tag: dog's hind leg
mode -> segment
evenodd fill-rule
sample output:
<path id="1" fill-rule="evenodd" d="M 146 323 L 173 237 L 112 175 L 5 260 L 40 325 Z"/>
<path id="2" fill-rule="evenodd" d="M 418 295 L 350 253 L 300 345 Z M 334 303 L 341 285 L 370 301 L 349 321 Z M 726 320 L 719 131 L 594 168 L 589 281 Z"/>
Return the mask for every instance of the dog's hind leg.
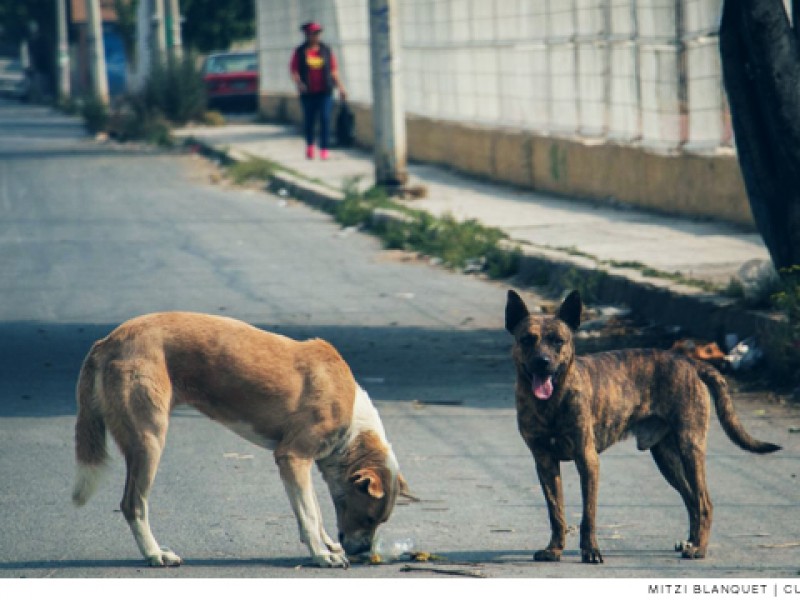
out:
<path id="1" fill-rule="evenodd" d="M 159 546 L 151 530 L 149 519 L 148 495 L 155 476 L 163 447 L 163 440 L 151 435 L 146 435 L 132 452 L 126 453 L 127 476 L 125 488 L 121 505 L 121 509 L 130 527 L 136 542 L 143 556 L 151 566 L 177 566 L 181 564 L 181 558 L 169 549 Z"/>
<path id="2" fill-rule="evenodd" d="M 160 547 L 152 533 L 149 522 L 148 496 L 154 480 L 165 443 L 168 424 L 171 391 L 169 383 L 158 385 L 158 377 L 141 365 L 116 365 L 107 372 L 107 391 L 117 397 L 119 404 L 125 409 L 115 412 L 115 418 L 108 420 L 108 426 L 125 459 L 127 470 L 125 487 L 120 507 L 143 556 L 151 566 L 179 566 L 182 560 L 169 549 Z"/>
<path id="3" fill-rule="evenodd" d="M 690 539 L 691 547 L 685 548 L 682 554 L 684 558 L 697 559 L 705 557 L 710 533 L 713 511 L 713 507 L 708 493 L 705 472 L 705 440 L 699 441 L 690 436 L 687 431 L 686 435 L 678 435 L 678 445 L 691 497 L 690 515 L 694 514 L 695 527 L 690 530 Z"/>
<path id="4" fill-rule="evenodd" d="M 687 509 L 690 523 L 689 528 L 690 533 L 686 540 L 678 542 L 675 546 L 675 550 L 681 552 L 686 548 L 692 545 L 691 532 L 696 529 L 696 525 L 693 521 L 692 501 L 691 492 L 684 471 L 681 459 L 673 436 L 668 436 L 656 445 L 650 448 L 651 454 L 659 470 L 666 480 L 680 495 Z"/>
<path id="5" fill-rule="evenodd" d="M 675 435 L 671 433 L 658 444 L 651 448 L 652 455 L 660 471 L 667 481 L 680 495 L 686 507 L 689 519 L 689 535 L 687 541 L 676 544 L 675 551 L 681 551 L 686 558 L 704 558 L 706 550 L 711 520 L 712 506 L 705 487 L 704 452 L 700 449 L 692 449 L 692 443 L 683 444 L 689 448 L 688 452 L 683 452 Z M 694 493 L 697 489 L 704 490 L 701 494 Z M 695 466 L 699 462 L 699 469 Z"/>

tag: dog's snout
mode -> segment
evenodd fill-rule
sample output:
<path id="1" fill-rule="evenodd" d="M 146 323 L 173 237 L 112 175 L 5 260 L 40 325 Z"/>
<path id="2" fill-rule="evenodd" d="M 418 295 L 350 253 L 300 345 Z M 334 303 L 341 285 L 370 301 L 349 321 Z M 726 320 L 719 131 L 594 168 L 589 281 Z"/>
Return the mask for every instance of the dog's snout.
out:
<path id="1" fill-rule="evenodd" d="M 537 372 L 541 373 L 547 371 L 550 367 L 552 362 L 550 358 L 546 356 L 537 356 L 533 361 L 532 366 Z"/>
<path id="2" fill-rule="evenodd" d="M 368 552 L 371 547 L 371 542 L 364 540 L 354 540 L 348 539 L 343 536 L 340 536 L 342 545 L 347 555 L 352 556 L 356 556 Z"/>

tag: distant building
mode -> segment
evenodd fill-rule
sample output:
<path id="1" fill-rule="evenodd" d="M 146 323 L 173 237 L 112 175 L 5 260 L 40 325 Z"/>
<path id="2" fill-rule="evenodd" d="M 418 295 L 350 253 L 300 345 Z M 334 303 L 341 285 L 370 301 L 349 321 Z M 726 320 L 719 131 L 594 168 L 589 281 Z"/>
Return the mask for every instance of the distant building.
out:
<path id="1" fill-rule="evenodd" d="M 103 25 L 103 36 L 109 88 L 109 92 L 112 96 L 124 93 L 126 86 L 128 63 L 124 44 L 117 27 L 118 20 L 114 0 L 100 0 Z M 72 88 L 77 96 L 86 93 L 91 89 L 89 69 L 89 45 L 86 6 L 86 0 L 70 0 L 69 13 L 71 29 L 70 34 L 70 49 L 72 69 Z"/>

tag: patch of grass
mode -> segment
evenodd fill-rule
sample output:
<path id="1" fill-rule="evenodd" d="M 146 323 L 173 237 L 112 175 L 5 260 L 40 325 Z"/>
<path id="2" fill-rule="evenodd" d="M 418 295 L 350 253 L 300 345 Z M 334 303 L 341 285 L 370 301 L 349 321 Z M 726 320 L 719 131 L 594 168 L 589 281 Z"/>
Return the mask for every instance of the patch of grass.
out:
<path id="1" fill-rule="evenodd" d="M 710 293 L 720 293 L 720 287 L 711 282 L 694 278 L 688 277 L 679 272 L 668 272 L 650 267 L 641 268 L 641 273 L 645 276 L 670 280 L 683 285 L 697 288 Z"/>
<path id="2" fill-rule="evenodd" d="M 172 137 L 170 123 L 161 114 L 150 109 L 141 95 L 130 95 L 122 99 L 115 113 L 111 115 L 108 127 L 109 133 L 117 139 L 124 142 L 138 140 L 143 141 L 161 146 L 170 147 L 174 145 L 174 141 Z"/>
<path id="3" fill-rule="evenodd" d="M 780 382 L 794 386 L 800 385 L 800 265 L 796 265 L 789 268 L 780 270 L 780 290 L 772 296 L 772 305 L 785 314 L 788 322 L 786 327 L 782 327 L 764 340 L 768 366 L 772 378 Z"/>
<path id="4" fill-rule="evenodd" d="M 623 268 L 641 270 L 648 268 L 644 264 L 638 261 L 620 261 L 612 259 L 604 262 L 612 267 L 617 268 Z"/>
<path id="5" fill-rule="evenodd" d="M 182 60 L 174 62 L 156 61 L 141 92 L 124 95 L 117 103 L 113 112 L 96 98 L 85 98 L 82 103 L 81 114 L 90 133 L 106 132 L 122 141 L 140 140 L 162 146 L 174 146 L 171 131 L 173 124 L 181 125 L 191 121 L 203 121 L 207 118 L 205 85 L 195 57 L 189 53 Z"/>
<path id="6" fill-rule="evenodd" d="M 226 124 L 225 116 L 220 112 L 216 110 L 206 110 L 203 115 L 202 122 L 206 125 L 214 127 L 222 126 Z"/>
<path id="7" fill-rule="evenodd" d="M 486 250 L 486 260 L 485 269 L 488 276 L 493 279 L 503 279 L 511 276 L 518 272 L 523 254 L 520 248 L 517 246 L 509 251 L 498 247 L 490 248 Z"/>
<path id="8" fill-rule="evenodd" d="M 357 191 L 357 182 L 350 182 L 346 187 L 345 199 L 335 208 L 334 217 L 344 226 L 361 226 L 368 228 L 381 237 L 386 248 L 414 251 L 430 256 L 440 258 L 445 266 L 459 270 L 481 271 L 493 278 L 505 278 L 518 271 L 522 251 L 518 248 L 507 250 L 500 246 L 500 241 L 508 238 L 500 229 L 487 227 L 474 220 L 458 221 L 451 216 L 436 217 L 426 212 L 408 208 L 390 199 L 381 187 L 373 187 L 363 192 Z M 376 209 L 387 209 L 401 213 L 408 218 L 402 221 L 390 220 L 372 223 L 372 215 Z"/>
<path id="9" fill-rule="evenodd" d="M 586 252 L 580 250 L 575 246 L 561 247 L 563 246 L 558 246 L 553 249 L 561 251 L 573 256 L 577 256 L 595 260 L 598 258 Z"/>
<path id="10" fill-rule="evenodd" d="M 525 282 L 533 286 L 542 287 L 549 286 L 553 277 L 554 271 L 550 265 L 544 262 L 540 262 L 536 261 L 530 266 L 525 274 Z"/>
<path id="11" fill-rule="evenodd" d="M 274 174 L 278 167 L 274 162 L 261 158 L 251 158 L 250 160 L 233 163 L 227 167 L 227 175 L 237 184 L 242 184 L 251 181 L 268 181 Z"/>
<path id="12" fill-rule="evenodd" d="M 629 260 L 627 261 L 621 261 L 613 259 L 607 260 L 602 260 L 593 255 L 578 249 L 574 246 L 567 247 L 554 247 L 553 249 L 558 250 L 574 256 L 578 256 L 590 259 L 595 261 L 600 265 L 606 265 L 615 268 L 624 268 L 638 270 L 643 276 L 670 280 L 677 283 L 700 289 L 710 293 L 724 293 L 726 292 L 717 285 L 708 281 L 686 276 L 679 272 L 669 272 L 650 267 L 638 261 Z"/>
<path id="13" fill-rule="evenodd" d="M 555 278 L 560 287 L 566 290 L 578 290 L 583 301 L 589 304 L 597 303 L 600 299 L 600 288 L 607 276 L 604 271 L 592 271 L 588 273 L 582 272 L 574 268 L 569 268 L 561 273 Z"/>
<path id="14" fill-rule="evenodd" d="M 192 53 L 187 53 L 178 61 L 155 61 L 141 94 L 142 99 L 150 111 L 159 114 L 175 124 L 182 125 L 190 121 L 202 121 L 207 110 L 206 86 L 196 58 Z"/>
<path id="15" fill-rule="evenodd" d="M 376 209 L 381 208 L 396 210 L 400 207 L 390 200 L 382 188 L 375 186 L 363 192 L 358 191 L 358 179 L 353 179 L 344 184 L 345 197 L 335 208 L 332 214 L 339 223 L 346 227 L 362 225 L 366 226 L 370 224 L 371 216 Z M 387 247 L 401 247 L 397 245 L 390 245 Z"/>
<path id="16" fill-rule="evenodd" d="M 745 299 L 745 291 L 744 286 L 738 278 L 731 277 L 728 284 L 721 291 L 722 295 L 731 298 L 741 300 Z"/>
<path id="17" fill-rule="evenodd" d="M 108 126 L 110 115 L 108 107 L 96 96 L 88 96 L 83 99 L 80 111 L 86 127 L 89 133 L 93 135 L 106 131 Z"/>

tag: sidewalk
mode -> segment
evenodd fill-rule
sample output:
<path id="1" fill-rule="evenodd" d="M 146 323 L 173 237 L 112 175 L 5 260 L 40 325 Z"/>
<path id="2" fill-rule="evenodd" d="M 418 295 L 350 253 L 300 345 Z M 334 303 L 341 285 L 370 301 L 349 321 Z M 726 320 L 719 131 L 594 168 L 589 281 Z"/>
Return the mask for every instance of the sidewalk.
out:
<path id="1" fill-rule="evenodd" d="M 762 318 L 737 309 L 732 301 L 709 293 L 707 289 L 652 274 L 678 272 L 686 279 L 697 279 L 722 289 L 746 261 L 769 258 L 760 236 L 723 223 L 697 221 L 654 214 L 626 207 L 614 207 L 573 200 L 499 184 L 482 182 L 434 165 L 413 164 L 408 168 L 414 184 L 425 185 L 428 197 L 407 202 L 411 206 L 438 215 L 449 213 L 459 219 L 475 219 L 486 225 L 500 228 L 522 246 L 526 259 L 538 264 L 572 267 L 582 273 L 599 270 L 608 275 L 603 291 L 604 300 L 644 306 L 644 313 L 661 317 L 712 337 L 718 335 L 720 328 L 749 334 L 756 331 Z M 374 174 L 371 154 L 360 149 L 333 150 L 329 161 L 308 161 L 304 156 L 304 142 L 292 126 L 247 123 L 215 128 L 188 128 L 174 132 L 180 138 L 189 138 L 236 157 L 262 157 L 278 163 L 302 177 L 285 175 L 291 188 L 326 188 L 336 197 L 347 181 L 358 177 L 364 187 L 371 184 Z"/>

